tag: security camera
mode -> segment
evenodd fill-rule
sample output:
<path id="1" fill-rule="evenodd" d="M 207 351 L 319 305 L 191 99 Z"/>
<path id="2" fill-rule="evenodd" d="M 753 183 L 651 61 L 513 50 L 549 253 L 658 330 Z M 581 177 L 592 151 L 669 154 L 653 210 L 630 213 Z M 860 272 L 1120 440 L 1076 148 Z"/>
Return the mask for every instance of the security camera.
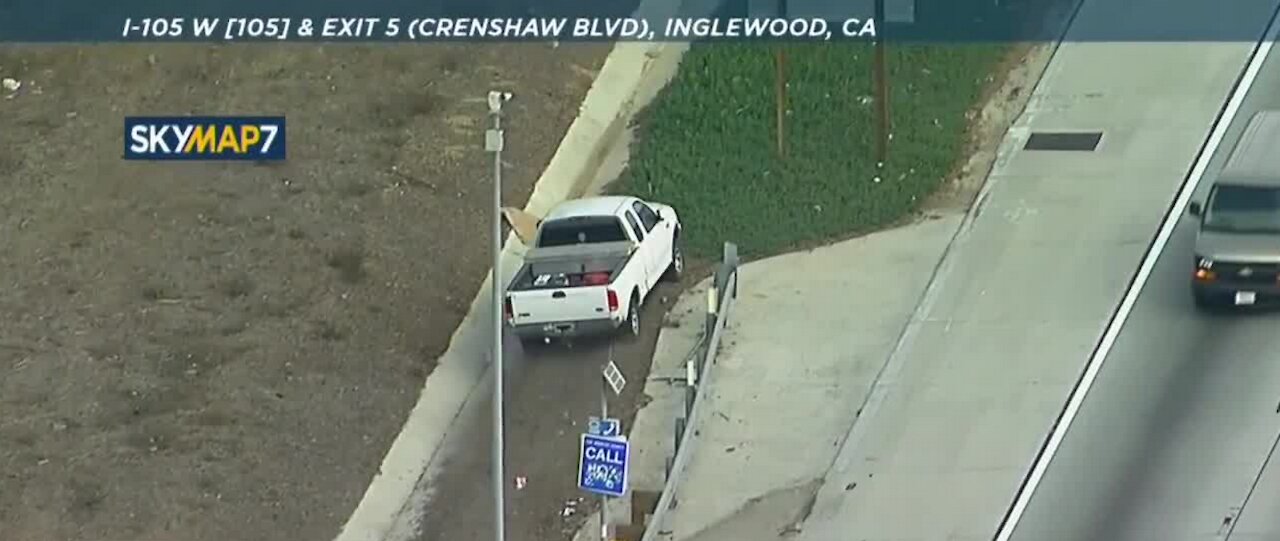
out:
<path id="1" fill-rule="evenodd" d="M 490 91 L 488 95 L 488 106 L 491 113 L 497 113 L 500 111 L 502 103 L 510 100 L 513 96 L 511 92 Z"/>

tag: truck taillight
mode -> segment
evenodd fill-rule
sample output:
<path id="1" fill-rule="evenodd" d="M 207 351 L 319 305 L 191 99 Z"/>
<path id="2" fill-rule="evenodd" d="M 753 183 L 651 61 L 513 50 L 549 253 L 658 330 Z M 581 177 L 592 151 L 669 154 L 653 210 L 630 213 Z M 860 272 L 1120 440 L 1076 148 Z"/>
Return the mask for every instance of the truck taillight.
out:
<path id="1" fill-rule="evenodd" d="M 505 318 L 509 320 L 513 319 L 514 314 L 511 300 L 509 297 L 504 300 L 504 314 Z"/>
<path id="2" fill-rule="evenodd" d="M 619 307 L 619 303 L 616 291 L 611 290 L 607 290 L 607 298 L 608 308 L 610 312 L 614 312 L 618 311 Z"/>

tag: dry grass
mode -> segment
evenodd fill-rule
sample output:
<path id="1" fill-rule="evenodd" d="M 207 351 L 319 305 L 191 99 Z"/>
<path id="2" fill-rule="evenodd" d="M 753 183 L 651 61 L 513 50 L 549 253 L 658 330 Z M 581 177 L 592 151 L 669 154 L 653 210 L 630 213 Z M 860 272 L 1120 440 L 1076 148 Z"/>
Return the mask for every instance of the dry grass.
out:
<path id="1" fill-rule="evenodd" d="M 521 205 L 592 82 L 574 74 L 598 67 L 607 48 L 596 46 L 328 46 L 271 44 L 232 46 L 0 46 L 0 75 L 25 82 L 19 94 L 0 103 L 0 260 L 0 412 L 0 537 L 6 541 L 168 539 L 188 541 L 331 539 L 359 499 L 487 269 L 484 215 L 488 158 L 481 152 L 478 125 L 463 120 L 484 117 L 483 93 L 490 87 L 512 89 L 520 99 L 511 106 L 508 200 Z M 122 117 L 135 114 L 286 114 L 290 159 L 283 164 L 149 163 L 120 160 Z"/>

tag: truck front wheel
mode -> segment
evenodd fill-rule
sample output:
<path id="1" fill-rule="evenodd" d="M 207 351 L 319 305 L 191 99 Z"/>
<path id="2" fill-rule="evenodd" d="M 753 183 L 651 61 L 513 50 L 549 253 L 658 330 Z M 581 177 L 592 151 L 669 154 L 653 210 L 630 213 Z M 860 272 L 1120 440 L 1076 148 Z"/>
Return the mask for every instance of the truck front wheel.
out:
<path id="1" fill-rule="evenodd" d="M 678 236 L 674 241 L 672 247 L 671 262 L 664 276 L 665 280 L 669 282 L 678 282 L 683 275 L 685 264 L 683 251 Z"/>

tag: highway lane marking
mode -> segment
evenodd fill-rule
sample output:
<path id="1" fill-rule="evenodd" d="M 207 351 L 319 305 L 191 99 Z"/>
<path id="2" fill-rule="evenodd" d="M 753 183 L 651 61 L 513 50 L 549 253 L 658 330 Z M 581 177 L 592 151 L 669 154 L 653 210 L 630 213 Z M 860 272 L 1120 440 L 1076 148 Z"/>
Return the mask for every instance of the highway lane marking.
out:
<path id="1" fill-rule="evenodd" d="M 1209 163 L 1214 156 L 1243 104 L 1273 46 L 1278 30 L 1276 23 L 1279 6 L 1264 31 L 1263 38 L 1257 43 L 1243 74 L 1238 80 L 1205 145 L 1201 148 L 1192 169 L 1172 206 L 1166 215 L 1139 268 L 1087 364 L 1085 370 L 1069 398 L 1053 429 L 995 536 L 995 541 L 1009 541 L 1083 403 L 1085 397 L 1097 378 L 1102 365 L 1115 343 L 1140 294 L 1205 173 Z"/>

